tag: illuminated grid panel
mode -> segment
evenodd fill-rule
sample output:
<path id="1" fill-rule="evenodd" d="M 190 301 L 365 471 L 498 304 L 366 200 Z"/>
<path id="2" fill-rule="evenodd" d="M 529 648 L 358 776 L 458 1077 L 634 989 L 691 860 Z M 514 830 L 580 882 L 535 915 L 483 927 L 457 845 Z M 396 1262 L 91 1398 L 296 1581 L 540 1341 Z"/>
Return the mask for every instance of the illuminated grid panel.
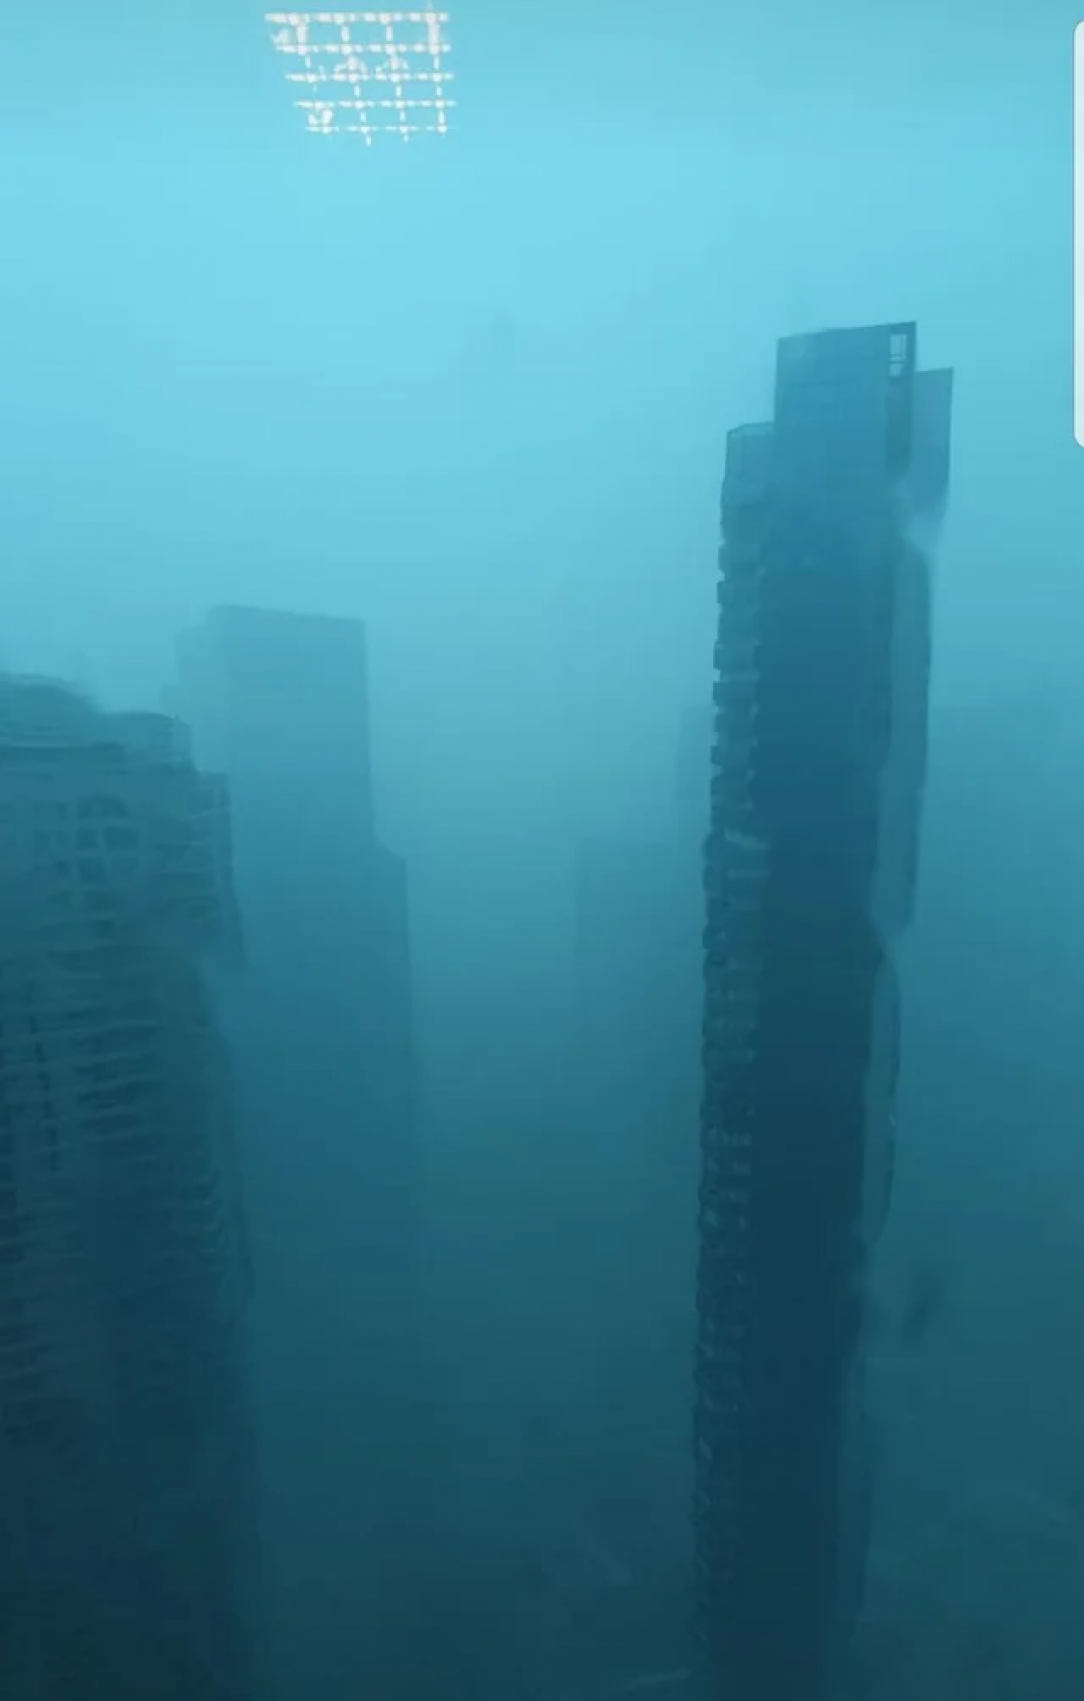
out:
<path id="1" fill-rule="evenodd" d="M 447 134 L 449 113 L 455 104 L 445 92 L 454 74 L 444 68 L 450 48 L 444 36 L 449 14 L 432 10 L 404 12 L 287 12 L 266 14 L 274 49 L 288 57 L 287 80 L 305 91 L 294 103 L 305 113 L 308 131 L 318 134 L 353 133 L 370 144 L 378 133 L 394 133 L 406 141 L 423 133 Z"/>

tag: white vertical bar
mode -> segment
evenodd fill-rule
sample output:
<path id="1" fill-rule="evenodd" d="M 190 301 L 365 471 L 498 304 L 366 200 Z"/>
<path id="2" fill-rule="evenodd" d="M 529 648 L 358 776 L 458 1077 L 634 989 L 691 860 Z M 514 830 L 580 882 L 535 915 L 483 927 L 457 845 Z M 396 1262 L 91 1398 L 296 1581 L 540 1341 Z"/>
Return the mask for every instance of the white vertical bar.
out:
<path id="1" fill-rule="evenodd" d="M 1073 92 L 1073 355 L 1074 433 L 1077 443 L 1084 446 L 1084 22 L 1077 24 L 1074 33 Z"/>

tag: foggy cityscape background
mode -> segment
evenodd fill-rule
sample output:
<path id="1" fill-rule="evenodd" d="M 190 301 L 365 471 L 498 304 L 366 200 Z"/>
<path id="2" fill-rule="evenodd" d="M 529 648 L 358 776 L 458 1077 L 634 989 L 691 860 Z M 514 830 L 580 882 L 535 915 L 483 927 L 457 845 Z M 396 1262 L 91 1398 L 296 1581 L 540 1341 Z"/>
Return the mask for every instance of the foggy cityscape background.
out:
<path id="1" fill-rule="evenodd" d="M 108 711 L 169 710 L 192 725 L 198 765 L 231 778 L 236 886 L 251 958 L 296 975 L 296 1000 L 234 1037 L 241 1074 L 274 1057 L 252 1170 L 257 1427 L 266 1461 L 276 1698 L 358 1694 L 574 1697 L 685 1663 L 697 1149 L 698 845 L 705 823 L 720 482 L 729 427 L 769 416 L 776 338 L 827 326 L 917 320 L 922 363 L 955 368 L 951 494 L 935 570 L 935 659 L 918 922 L 905 947 L 899 1172 L 877 1286 L 887 1317 L 873 1366 L 880 1443 L 868 1634 L 872 1698 L 1078 1694 L 1084 1562 L 1084 1146 L 1084 926 L 1078 872 L 1084 824 L 1084 709 L 1078 662 L 1084 475 L 1071 430 L 1071 10 L 1058 0 L 974 17 L 962 4 L 762 6 L 459 2 L 451 7 L 454 133 L 410 144 L 305 135 L 257 5 L 205 0 L 153 10 L 106 0 L 4 18 L 1 120 L 18 164 L 1 190 L 12 263 L 2 273 L 0 667 L 67 682 Z M 205 682 L 177 642 L 229 608 L 362 622 L 353 693 L 321 650 L 303 682 L 292 640 L 256 659 L 236 785 Z M 348 945 L 402 904 L 365 1020 L 384 1021 L 393 981 L 402 1024 L 370 1042 L 402 1066 L 366 1126 L 402 1135 L 362 1178 L 348 1167 L 353 1090 L 328 1038 L 352 971 Z M 362 842 L 370 897 L 343 919 Z M 338 818 L 345 791 L 371 795 L 372 820 Z M 917 1291 L 932 1295 L 921 1329 L 901 1324 Z M 410 1246 L 379 1235 L 398 1211 Z M 284 1060 L 296 1030 L 309 1075 Z"/>

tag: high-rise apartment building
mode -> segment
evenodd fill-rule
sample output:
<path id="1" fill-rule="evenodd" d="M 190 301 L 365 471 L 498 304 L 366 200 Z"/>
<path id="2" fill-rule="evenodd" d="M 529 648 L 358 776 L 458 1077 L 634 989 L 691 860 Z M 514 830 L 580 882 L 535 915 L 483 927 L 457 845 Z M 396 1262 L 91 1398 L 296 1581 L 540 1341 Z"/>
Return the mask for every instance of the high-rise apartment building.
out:
<path id="1" fill-rule="evenodd" d="M 258 1383 L 261 1397 L 266 1553 L 274 1621 L 267 1632 L 284 1693 L 337 1694 L 374 1679 L 372 1660 L 402 1602 L 389 1599 L 409 1538 L 409 1425 L 417 1419 L 416 1194 L 410 980 L 404 867 L 376 839 L 370 769 L 368 687 L 364 627 L 352 620 L 232 607 L 216 609 L 180 642 L 176 704 L 193 727 L 198 757 L 227 775 L 233 804 L 235 860 L 246 948 L 245 982 L 229 1025 L 237 1062 L 244 1156 L 258 1287 L 256 1313 Z"/>
<path id="2" fill-rule="evenodd" d="M 225 790 L 190 764 L 180 728 L 164 717 L 108 715 L 50 683 L 0 679 L 0 1691 L 7 1701 L 99 1701 L 104 1696 L 176 1701 L 248 1701 L 255 1528 L 247 1353 L 248 1257 L 234 1141 L 230 1073 L 204 969 L 206 954 L 236 947 Z"/>
<path id="3" fill-rule="evenodd" d="M 737 1701 L 826 1701 L 837 1693 L 861 1586 L 869 1501 L 869 1451 L 862 1401 L 863 1281 L 891 1185 L 898 1018 L 893 947 L 913 908 L 925 756 L 930 639 L 930 543 L 947 488 L 951 374 L 917 372 L 915 327 L 903 324 L 785 339 L 779 349 L 773 423 L 731 432 L 725 473 L 711 818 L 707 847 L 697 1434 L 697 1519 L 700 1604 L 713 1693 Z"/>

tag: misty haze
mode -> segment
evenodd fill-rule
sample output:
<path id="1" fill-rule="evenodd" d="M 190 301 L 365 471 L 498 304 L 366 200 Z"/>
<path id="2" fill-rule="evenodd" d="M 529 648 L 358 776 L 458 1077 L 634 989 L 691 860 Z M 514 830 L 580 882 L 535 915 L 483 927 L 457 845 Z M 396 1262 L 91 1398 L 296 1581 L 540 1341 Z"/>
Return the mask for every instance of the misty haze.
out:
<path id="1" fill-rule="evenodd" d="M 0 19 L 6 256 L 0 294 L 0 1701 L 777 1701 L 1079 1701 L 1084 1694 L 1084 683 L 1084 464 L 1072 430 L 1072 9 L 1058 0 L 979 15 L 961 3 L 726 6 L 721 0 L 450 0 L 446 13 L 266 14 L 253 0 L 59 1 Z"/>

